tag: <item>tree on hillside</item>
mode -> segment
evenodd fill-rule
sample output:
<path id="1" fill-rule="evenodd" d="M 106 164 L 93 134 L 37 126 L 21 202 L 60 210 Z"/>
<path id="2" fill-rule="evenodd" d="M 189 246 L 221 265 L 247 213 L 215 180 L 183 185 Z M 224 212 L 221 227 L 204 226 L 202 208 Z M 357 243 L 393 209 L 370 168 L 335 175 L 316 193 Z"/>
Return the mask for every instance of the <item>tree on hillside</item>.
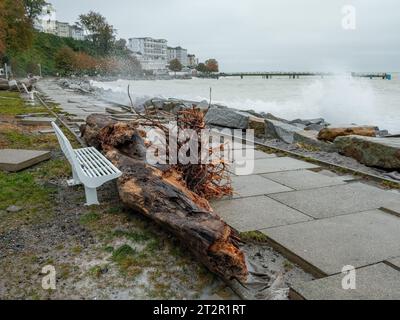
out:
<path id="1" fill-rule="evenodd" d="M 46 1 L 47 0 L 23 0 L 26 13 L 27 17 L 32 21 L 36 18 L 41 15 L 43 7 L 48 4 Z"/>
<path id="2" fill-rule="evenodd" d="M 1 26 L 0 31 L 0 58 L 4 58 L 10 52 L 19 52 L 25 50 L 31 46 L 33 35 L 32 24 L 30 20 L 26 15 L 23 0 L 1 0 L 0 2 L 2 7 L 0 11 L 0 22 Z"/>
<path id="3" fill-rule="evenodd" d="M 86 30 L 88 34 L 88 37 L 94 44 L 98 49 L 100 54 L 104 55 L 110 53 L 114 45 L 115 39 L 115 31 L 112 25 L 108 24 L 106 18 L 99 13 L 93 12 L 95 11 L 90 11 L 88 14 L 80 15 L 77 24 L 82 28 Z"/>
<path id="4" fill-rule="evenodd" d="M 3 55 L 5 55 L 6 47 L 6 36 L 7 36 L 6 32 L 5 11 L 4 2 L 2 1 L 0 1 L 0 60 Z"/>
<path id="5" fill-rule="evenodd" d="M 176 72 L 177 72 L 181 71 L 183 67 L 181 63 L 178 59 L 174 59 L 170 61 L 169 65 L 169 69 L 174 72 L 175 72 L 175 76 L 176 76 Z"/>
<path id="6" fill-rule="evenodd" d="M 76 62 L 76 58 L 75 53 L 70 47 L 64 46 L 66 47 L 63 47 L 56 53 L 55 60 L 56 67 L 61 74 L 64 75 L 69 75 L 73 73 L 75 69 Z"/>
<path id="7" fill-rule="evenodd" d="M 206 65 L 203 63 L 199 63 L 196 68 L 196 70 L 200 72 L 205 73 L 208 71 Z"/>
<path id="8" fill-rule="evenodd" d="M 218 63 L 216 59 L 208 59 L 205 63 L 205 65 L 207 69 L 207 71 L 211 73 L 214 72 L 219 72 L 219 67 Z"/>

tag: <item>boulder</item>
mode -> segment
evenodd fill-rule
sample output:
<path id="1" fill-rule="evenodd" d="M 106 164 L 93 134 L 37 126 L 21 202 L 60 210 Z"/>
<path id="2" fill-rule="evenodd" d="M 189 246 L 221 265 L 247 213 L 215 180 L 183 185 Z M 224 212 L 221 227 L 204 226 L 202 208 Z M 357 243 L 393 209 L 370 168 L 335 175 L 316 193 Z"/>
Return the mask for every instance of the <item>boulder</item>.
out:
<path id="1" fill-rule="evenodd" d="M 315 131 L 309 130 L 307 131 L 299 131 L 294 133 L 294 143 L 298 143 L 304 145 L 313 147 L 322 150 L 322 151 L 331 152 L 337 151 L 336 146 L 332 143 L 319 140 L 318 139 L 318 131 Z"/>
<path id="2" fill-rule="evenodd" d="M 277 117 L 270 113 L 266 113 L 266 115 L 263 111 L 261 114 L 264 118 L 271 120 L 279 121 L 285 123 L 289 124 L 289 121 L 285 119 Z"/>
<path id="3" fill-rule="evenodd" d="M 345 127 L 330 127 L 323 129 L 319 132 L 318 139 L 332 142 L 338 137 L 343 136 L 356 135 L 363 136 L 376 137 L 376 134 L 379 130 L 379 128 L 372 126 L 347 126 Z"/>
<path id="4" fill-rule="evenodd" d="M 289 144 L 292 144 L 294 141 L 294 135 L 296 132 L 303 131 L 301 128 L 280 121 L 267 119 L 265 121 L 266 125 L 266 129 L 265 134 L 266 138 L 280 139 Z"/>
<path id="5" fill-rule="evenodd" d="M 392 170 L 400 170 L 400 138 L 382 138 L 358 136 L 352 135 L 354 136 L 344 136 L 336 138 L 334 143 L 340 153 L 353 158 L 362 163 L 368 166 L 377 167 Z"/>
<path id="6" fill-rule="evenodd" d="M 305 126 L 308 126 L 314 124 L 321 124 L 325 123 L 325 120 L 322 118 L 319 118 L 315 119 L 296 119 L 289 122 L 291 124 L 301 124 Z"/>
<path id="7" fill-rule="evenodd" d="M 250 116 L 248 122 L 248 129 L 253 129 L 254 131 L 254 136 L 257 138 L 264 138 L 265 136 L 266 130 L 266 126 L 265 119 L 253 116 Z"/>
<path id="8" fill-rule="evenodd" d="M 307 125 L 304 129 L 304 130 L 311 131 L 316 131 L 318 132 L 327 127 L 327 125 L 323 124 L 309 124 L 311 125 Z"/>
<path id="9" fill-rule="evenodd" d="M 228 108 L 217 106 L 211 106 L 207 113 L 205 118 L 206 124 L 211 125 L 239 129 L 247 129 L 249 124 L 249 119 L 251 115 L 245 112 L 242 112 L 235 109 Z"/>

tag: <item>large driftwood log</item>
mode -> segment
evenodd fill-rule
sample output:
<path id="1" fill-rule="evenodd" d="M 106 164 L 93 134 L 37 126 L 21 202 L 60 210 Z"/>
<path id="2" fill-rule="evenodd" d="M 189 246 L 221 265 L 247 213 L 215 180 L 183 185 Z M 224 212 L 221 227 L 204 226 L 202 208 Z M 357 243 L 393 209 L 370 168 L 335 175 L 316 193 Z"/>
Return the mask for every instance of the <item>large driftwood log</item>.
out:
<path id="1" fill-rule="evenodd" d="M 81 128 L 83 138 L 89 145 L 94 146 L 104 152 L 107 158 L 123 172 L 123 176 L 118 180 L 118 187 L 120 198 L 125 205 L 146 216 L 174 234 L 209 270 L 228 280 L 235 278 L 243 282 L 247 280 L 248 273 L 243 252 L 238 248 L 232 229 L 216 214 L 212 210 L 207 200 L 200 197 L 185 187 L 178 177 L 171 173 L 167 174 L 159 169 L 147 164 L 145 160 L 145 152 L 143 134 L 132 124 L 117 122 L 103 115 L 92 115 L 88 117 L 86 125 Z"/>

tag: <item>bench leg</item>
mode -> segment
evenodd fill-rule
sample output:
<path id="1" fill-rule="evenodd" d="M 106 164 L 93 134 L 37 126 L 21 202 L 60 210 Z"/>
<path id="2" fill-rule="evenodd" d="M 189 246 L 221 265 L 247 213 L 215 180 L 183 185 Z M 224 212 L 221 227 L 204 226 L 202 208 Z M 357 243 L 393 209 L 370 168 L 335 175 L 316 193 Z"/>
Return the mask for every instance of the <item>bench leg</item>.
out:
<path id="1" fill-rule="evenodd" d="M 88 206 L 95 205 L 99 205 L 98 197 L 97 196 L 97 192 L 96 188 L 89 188 L 85 186 L 86 202 L 87 200 L 86 205 Z"/>
<path id="2" fill-rule="evenodd" d="M 73 172 L 73 179 L 67 181 L 68 186 L 73 186 L 80 185 L 81 183 L 79 179 L 77 174 L 76 173 L 74 169 Z"/>

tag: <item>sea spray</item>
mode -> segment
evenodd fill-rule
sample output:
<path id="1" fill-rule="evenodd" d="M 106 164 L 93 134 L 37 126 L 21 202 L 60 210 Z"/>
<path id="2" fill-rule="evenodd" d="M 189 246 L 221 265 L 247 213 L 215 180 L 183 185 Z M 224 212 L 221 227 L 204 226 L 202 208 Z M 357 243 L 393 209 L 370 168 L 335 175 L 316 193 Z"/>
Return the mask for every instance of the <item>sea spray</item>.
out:
<path id="1" fill-rule="evenodd" d="M 298 79 L 291 79 L 279 77 L 270 79 L 252 78 L 246 78 L 242 80 L 237 78 L 205 79 L 157 81 L 132 81 L 120 80 L 112 82 L 93 82 L 95 86 L 110 90 L 107 94 L 112 95 L 116 102 L 119 98 L 123 103 L 127 103 L 127 85 L 131 85 L 132 94 L 135 104 L 154 97 L 167 98 L 174 98 L 197 101 L 208 100 L 209 96 L 209 88 L 213 87 L 213 102 L 242 110 L 250 109 L 260 112 L 269 112 L 277 116 L 288 119 L 301 118 L 316 118 L 323 117 L 332 124 L 347 124 L 351 123 L 376 125 L 393 133 L 400 132 L 400 81 L 396 78 L 391 81 L 378 79 L 354 78 L 345 74 L 332 77 L 305 77 Z"/>

